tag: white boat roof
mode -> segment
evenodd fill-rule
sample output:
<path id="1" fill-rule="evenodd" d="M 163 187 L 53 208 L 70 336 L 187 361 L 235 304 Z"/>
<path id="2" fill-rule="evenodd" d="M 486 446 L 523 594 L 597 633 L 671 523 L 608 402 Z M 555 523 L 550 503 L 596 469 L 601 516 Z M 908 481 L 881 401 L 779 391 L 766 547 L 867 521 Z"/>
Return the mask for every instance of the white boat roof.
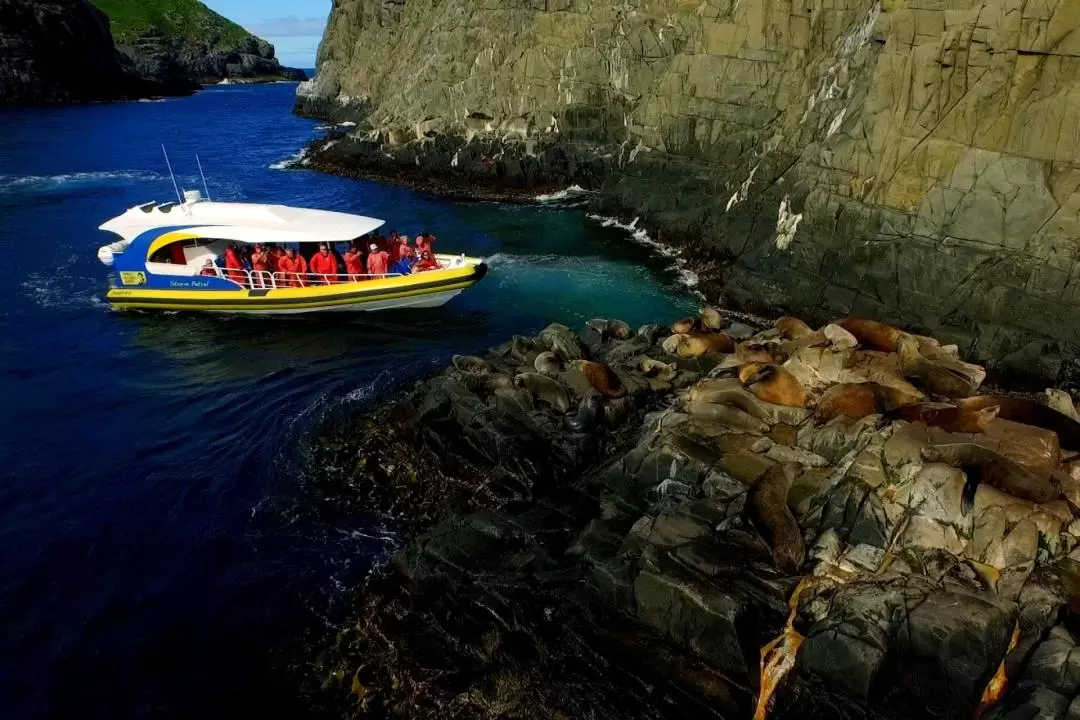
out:
<path id="1" fill-rule="evenodd" d="M 340 212 L 290 207 L 283 205 L 222 202 L 194 199 L 184 203 L 145 204 L 134 207 L 101 225 L 100 230 L 114 233 L 129 242 L 148 230 L 188 225 L 187 230 L 202 236 L 246 243 L 271 242 L 346 242 L 376 230 L 384 224 L 384 220 Z"/>

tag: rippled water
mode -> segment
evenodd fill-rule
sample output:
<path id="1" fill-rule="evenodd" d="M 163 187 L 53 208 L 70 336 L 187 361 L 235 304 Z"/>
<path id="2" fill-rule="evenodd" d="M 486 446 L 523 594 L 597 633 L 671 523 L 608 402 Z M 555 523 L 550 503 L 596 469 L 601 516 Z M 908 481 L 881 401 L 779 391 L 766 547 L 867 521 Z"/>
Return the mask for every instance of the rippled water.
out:
<path id="1" fill-rule="evenodd" d="M 4 432 L 0 444 L 0 712 L 3 717 L 232 717 L 302 715 L 288 681 L 325 637 L 347 589 L 393 548 L 397 538 L 375 518 L 343 517 L 305 492 L 311 433 L 324 418 L 390 395 L 459 352 L 478 350 L 556 319 L 573 325 L 594 316 L 618 316 L 634 324 L 675 319 L 695 302 L 672 262 L 620 230 L 558 205 L 449 204 L 398 188 L 276 168 L 316 134 L 315 123 L 291 116 L 292 85 L 213 87 L 188 100 L 0 111 L 0 249 L 5 257 L 0 310 L 0 411 Z M 488 257 L 493 270 L 481 284 L 443 309 L 384 315 L 253 319 L 117 314 L 102 303 L 105 271 L 96 261 L 95 249 L 110 240 L 95 227 L 131 205 L 173 194 L 159 151 L 164 142 L 183 185 L 196 186 L 195 152 L 200 152 L 214 199 L 269 201 L 373 214 L 410 235 L 430 227 L 442 248 Z"/>

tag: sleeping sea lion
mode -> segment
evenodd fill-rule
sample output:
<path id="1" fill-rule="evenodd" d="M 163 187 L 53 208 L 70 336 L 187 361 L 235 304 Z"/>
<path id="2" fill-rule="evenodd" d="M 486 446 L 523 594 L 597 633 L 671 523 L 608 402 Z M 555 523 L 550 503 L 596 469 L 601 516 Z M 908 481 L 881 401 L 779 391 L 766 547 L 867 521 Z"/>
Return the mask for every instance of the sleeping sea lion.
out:
<path id="1" fill-rule="evenodd" d="M 695 358 L 711 353 L 730 353 L 734 351 L 734 344 L 730 337 L 723 333 L 708 333 L 697 332 L 689 334 L 676 334 L 664 340 L 663 347 L 665 351 L 682 357 Z"/>
<path id="2" fill-rule="evenodd" d="M 905 333 L 899 333 L 897 340 L 897 353 L 902 374 L 907 378 L 913 378 L 919 380 L 924 389 L 931 393 L 951 398 L 964 398 L 970 396 L 979 385 L 971 377 L 960 370 L 932 361 L 919 352 L 917 339 Z"/>
<path id="3" fill-rule="evenodd" d="M 783 316 L 774 321 L 774 328 L 780 332 L 781 337 L 787 340 L 796 340 L 814 333 L 813 329 L 800 319 L 789 316 Z"/>
<path id="4" fill-rule="evenodd" d="M 759 398 L 732 380 L 704 380 L 690 388 L 685 397 L 688 402 L 697 403 L 734 406 L 758 420 L 766 420 L 771 417 L 769 410 L 763 407 Z"/>
<path id="5" fill-rule="evenodd" d="M 969 515 L 974 506 L 975 494 L 979 483 L 985 483 L 1015 497 L 1037 503 L 1051 502 L 1062 496 L 1060 485 L 1050 477 L 1041 477 L 1011 460 L 981 445 L 960 442 L 936 445 L 923 448 L 922 457 L 929 462 L 941 462 L 960 468 L 967 477 L 962 496 L 961 509 L 964 516 Z"/>
<path id="6" fill-rule="evenodd" d="M 576 433 L 587 433 L 595 429 L 600 419 L 601 407 L 597 393 L 589 392 L 580 402 L 576 413 L 565 415 L 563 419 L 563 424 L 566 429 Z"/>
<path id="7" fill-rule="evenodd" d="M 557 323 L 553 323 L 540 332 L 538 336 L 538 344 L 560 356 L 563 360 L 568 361 L 576 359 L 582 359 L 584 356 L 577 338 L 567 326 Z"/>
<path id="8" fill-rule="evenodd" d="M 1015 422 L 1042 428 L 1055 432 L 1058 436 L 1061 447 L 1070 450 L 1080 450 L 1080 423 L 1049 407 L 1027 399 L 1004 396 L 982 395 L 958 400 L 956 404 L 961 407 L 976 410 L 995 406 L 999 408 L 997 417 Z"/>
<path id="9" fill-rule="evenodd" d="M 726 320 L 722 314 L 716 309 L 711 307 L 704 307 L 699 313 L 701 325 L 706 329 L 714 331 L 722 330 L 727 325 Z"/>
<path id="10" fill-rule="evenodd" d="M 550 351 L 545 351 L 536 356 L 533 364 L 536 371 L 541 374 L 551 377 L 557 377 L 558 373 L 562 370 L 562 365 L 557 355 Z"/>
<path id="11" fill-rule="evenodd" d="M 463 372 L 474 374 L 486 374 L 491 372 L 495 369 L 489 363 L 481 358 L 473 356 L 455 355 L 452 358 L 452 363 L 455 368 Z"/>
<path id="12" fill-rule="evenodd" d="M 801 530 L 787 503 L 789 491 L 794 479 L 797 466 L 790 464 L 777 464 L 772 467 L 754 484 L 749 494 L 749 507 L 754 522 L 771 549 L 776 567 L 787 575 L 794 575 L 805 561 L 806 552 Z"/>
<path id="13" fill-rule="evenodd" d="M 537 373 L 521 373 L 514 377 L 515 385 L 526 389 L 533 393 L 539 399 L 561 413 L 566 413 L 570 408 L 570 401 L 567 392 L 563 386 L 553 379 Z"/>
<path id="14" fill-rule="evenodd" d="M 814 412 L 815 421 L 820 424 L 840 415 L 858 419 L 874 414 L 885 413 L 919 401 L 919 396 L 906 393 L 895 388 L 872 382 L 864 383 L 844 383 L 831 386 L 821 397 Z"/>
<path id="15" fill-rule="evenodd" d="M 773 404 L 801 408 L 806 406 L 807 396 L 806 390 L 792 374 L 776 365 L 761 363 L 750 363 L 739 368 L 739 381 L 759 399 Z"/>
<path id="16" fill-rule="evenodd" d="M 612 338 L 618 340 L 629 340 L 633 334 L 632 330 L 628 324 L 620 320 L 614 319 L 607 321 L 607 325 L 603 334 L 607 338 Z"/>
<path id="17" fill-rule="evenodd" d="M 695 331 L 699 331 L 703 329 L 700 317 L 688 317 L 671 324 L 671 330 L 673 334 L 688 334 Z"/>
<path id="18" fill-rule="evenodd" d="M 1054 388 L 1047 388 L 1045 391 L 1049 407 L 1067 416 L 1073 420 L 1080 420 L 1080 416 L 1077 411 L 1071 395 L 1066 391 Z"/>
<path id="19" fill-rule="evenodd" d="M 629 395 L 619 398 L 605 400 L 602 405 L 603 416 L 606 424 L 610 427 L 614 428 L 619 426 L 629 415 L 633 408 L 633 404 Z"/>
<path id="20" fill-rule="evenodd" d="M 886 414 L 886 420 L 904 420 L 910 422 L 918 422 L 931 427 L 938 427 L 950 433 L 984 433 L 988 424 L 998 416 L 999 406 L 993 406 L 977 409 L 922 403 L 915 403 L 894 409 Z"/>
<path id="21" fill-rule="evenodd" d="M 757 342 L 749 340 L 739 343 L 735 348 L 735 354 L 740 363 L 746 364 L 754 362 L 774 364 L 784 362 L 787 358 L 777 345 Z"/>
<path id="22" fill-rule="evenodd" d="M 646 378 L 654 378 L 666 382 L 670 382 L 678 374 L 678 369 L 676 363 L 664 363 L 649 357 L 643 357 L 636 363 L 636 367 Z"/>
<path id="23" fill-rule="evenodd" d="M 571 362 L 571 366 L 578 370 L 589 382 L 592 388 L 607 398 L 619 398 L 625 396 L 627 392 L 620 379 L 610 366 L 604 363 L 581 360 Z"/>
<path id="24" fill-rule="evenodd" d="M 896 352 L 899 346 L 899 339 L 902 331 L 895 327 L 871 320 L 853 317 L 848 317 L 834 323 L 852 334 L 863 347 L 885 352 Z"/>

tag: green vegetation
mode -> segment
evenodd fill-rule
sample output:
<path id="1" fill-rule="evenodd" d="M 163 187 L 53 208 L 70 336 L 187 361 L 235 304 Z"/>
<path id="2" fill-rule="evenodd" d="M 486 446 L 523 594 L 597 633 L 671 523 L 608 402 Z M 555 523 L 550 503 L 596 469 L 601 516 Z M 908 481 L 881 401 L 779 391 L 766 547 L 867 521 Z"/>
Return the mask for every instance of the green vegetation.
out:
<path id="1" fill-rule="evenodd" d="M 249 39 L 252 35 L 235 23 L 211 10 L 198 0 L 90 0 L 109 17 L 114 37 L 120 43 L 131 42 L 155 28 L 167 37 L 183 37 L 207 42 L 216 49 L 232 49 Z"/>

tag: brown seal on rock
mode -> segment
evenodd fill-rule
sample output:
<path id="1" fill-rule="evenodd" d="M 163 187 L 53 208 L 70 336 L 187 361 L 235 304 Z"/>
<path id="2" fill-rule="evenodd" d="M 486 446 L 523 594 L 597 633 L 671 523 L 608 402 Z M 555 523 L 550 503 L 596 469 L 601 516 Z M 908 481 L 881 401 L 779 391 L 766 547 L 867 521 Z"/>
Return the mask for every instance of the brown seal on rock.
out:
<path id="1" fill-rule="evenodd" d="M 567 326 L 557 323 L 553 323 L 540 332 L 538 336 L 538 342 L 546 349 L 556 353 L 563 359 L 567 361 L 584 358 L 584 356 L 577 338 Z"/>
<path id="2" fill-rule="evenodd" d="M 488 362 L 481 358 L 473 356 L 454 355 L 452 359 L 452 363 L 455 368 L 463 372 L 480 375 L 491 373 L 494 369 Z"/>
<path id="3" fill-rule="evenodd" d="M 780 333 L 781 337 L 787 340 L 796 340 L 814 334 L 814 330 L 801 320 L 797 318 L 789 316 L 783 316 L 774 321 L 774 328 Z"/>
<path id="4" fill-rule="evenodd" d="M 871 320 L 853 317 L 848 317 L 834 323 L 853 335 L 863 347 L 884 352 L 896 352 L 899 346 L 899 341 L 902 331 L 895 327 Z"/>
<path id="5" fill-rule="evenodd" d="M 915 403 L 896 408 L 886 414 L 887 420 L 904 420 L 910 422 L 918 422 L 931 427 L 937 427 L 951 433 L 984 433 L 988 424 L 997 417 L 1000 409 L 997 405 L 977 409 L 925 403 Z"/>
<path id="6" fill-rule="evenodd" d="M 565 413 L 569 411 L 571 405 L 567 391 L 560 383 L 553 379 L 537 373 L 521 373 L 514 377 L 515 386 L 524 388 L 532 393 L 539 399 L 561 413 Z"/>
<path id="7" fill-rule="evenodd" d="M 749 507 L 752 519 L 771 549 L 776 567 L 787 575 L 794 575 L 805 561 L 806 551 L 801 530 L 787 503 L 789 491 L 794 480 L 797 466 L 790 464 L 777 464 L 772 467 L 754 484 L 749 494 Z"/>
<path id="8" fill-rule="evenodd" d="M 562 364 L 556 354 L 550 351 L 545 351 L 536 356 L 533 364 L 536 371 L 541 374 L 551 377 L 557 377 L 562 368 Z"/>
<path id="9" fill-rule="evenodd" d="M 739 380 L 751 392 L 761 400 L 777 405 L 802 408 L 806 407 L 807 391 L 792 374 L 775 364 L 751 363 L 739 367 Z"/>
<path id="10" fill-rule="evenodd" d="M 672 335 L 663 342 L 663 349 L 668 353 L 688 358 L 696 358 L 711 353 L 730 353 L 734 351 L 734 344 L 730 337 L 723 333 L 697 333 Z"/>
<path id="11" fill-rule="evenodd" d="M 512 339 L 510 350 L 510 357 L 514 360 L 520 363 L 527 363 L 530 355 L 535 352 L 535 344 L 533 340 L 520 335 L 515 335 Z"/>
<path id="12" fill-rule="evenodd" d="M 897 353 L 900 363 L 900 368 L 904 377 L 918 379 L 924 389 L 931 393 L 951 398 L 964 398 L 970 396 L 979 385 L 974 379 L 960 370 L 928 359 L 918 350 L 918 341 L 911 335 L 900 333 L 897 340 L 898 348 Z"/>
<path id="13" fill-rule="evenodd" d="M 672 324 L 671 329 L 672 333 L 677 334 L 689 334 L 689 333 L 702 330 L 703 326 L 700 317 L 687 317 Z"/>
<path id="14" fill-rule="evenodd" d="M 706 307 L 701 309 L 699 314 L 701 326 L 706 329 L 714 331 L 722 330 L 728 324 L 723 315 L 716 309 L 712 307 Z"/>
<path id="15" fill-rule="evenodd" d="M 1080 423 L 1049 407 L 1027 399 L 1004 396 L 982 395 L 958 400 L 956 405 L 970 409 L 982 409 L 994 406 L 999 408 L 998 417 L 1004 419 L 1049 430 L 1057 434 L 1062 448 L 1073 450 L 1080 450 Z"/>
<path id="16" fill-rule="evenodd" d="M 617 340 L 624 341 L 630 339 L 633 334 L 631 327 L 626 323 L 620 320 L 615 319 L 607 320 L 605 328 L 602 334 L 606 338 L 611 338 Z"/>
<path id="17" fill-rule="evenodd" d="M 895 388 L 872 382 L 864 383 L 844 383 L 831 386 L 821 397 L 814 412 L 814 418 L 817 423 L 822 423 L 840 415 L 846 416 L 857 420 L 870 415 L 883 413 L 916 403 L 920 400 L 919 396 L 906 393 Z"/>
<path id="18" fill-rule="evenodd" d="M 735 354 L 740 363 L 768 363 L 772 364 L 784 362 L 787 358 L 776 344 L 756 342 L 751 340 L 739 343 L 735 348 Z"/>
<path id="19" fill-rule="evenodd" d="M 985 483 L 1015 497 L 1037 503 L 1047 503 L 1062 497 L 1061 486 L 1050 477 L 1041 477 L 1008 458 L 978 444 L 961 442 L 936 445 L 923 448 L 922 457 L 929 462 L 942 462 L 962 469 L 967 477 L 962 496 L 961 510 L 964 516 L 969 515 L 974 506 L 975 494 L 979 483 Z"/>
<path id="20" fill-rule="evenodd" d="M 676 363 L 664 363 L 649 357 L 641 357 L 636 364 L 636 368 L 647 378 L 654 378 L 662 381 L 669 382 L 675 378 L 678 373 L 678 369 Z"/>
<path id="21" fill-rule="evenodd" d="M 606 424 L 612 428 L 618 427 L 630 414 L 633 409 L 633 404 L 629 395 L 619 398 L 605 400 L 602 405 L 603 416 Z"/>
<path id="22" fill-rule="evenodd" d="M 627 392 L 620 379 L 610 366 L 604 363 L 581 360 L 572 361 L 571 366 L 578 370 L 588 381 L 592 388 L 607 398 L 619 398 L 625 396 Z"/>

